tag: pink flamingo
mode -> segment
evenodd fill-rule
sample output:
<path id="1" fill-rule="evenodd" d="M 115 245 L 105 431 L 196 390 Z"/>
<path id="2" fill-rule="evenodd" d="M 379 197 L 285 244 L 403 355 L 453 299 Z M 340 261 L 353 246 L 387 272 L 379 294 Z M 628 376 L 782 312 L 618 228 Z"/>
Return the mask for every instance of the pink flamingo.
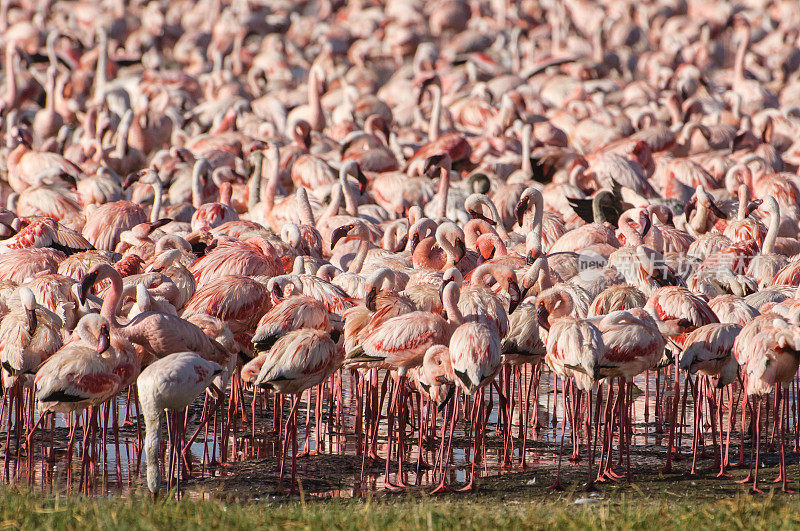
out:
<path id="1" fill-rule="evenodd" d="M 284 432 L 285 439 L 279 478 L 279 489 L 281 489 L 284 475 L 284 457 L 288 453 L 289 433 L 291 429 L 293 444 L 291 485 L 295 483 L 297 448 L 296 434 L 297 430 L 296 419 L 299 406 L 299 395 L 304 391 L 323 382 L 339 368 L 342 360 L 341 350 L 334 339 L 338 340 L 338 331 L 330 335 L 326 331 L 306 328 L 292 331 L 277 340 L 268 352 L 260 356 L 264 358 L 259 374 L 253 383 L 257 386 L 270 387 L 279 394 L 294 394 L 290 413 Z"/>
<path id="2" fill-rule="evenodd" d="M 114 268 L 106 264 L 96 265 L 81 281 L 78 289 L 80 301 L 84 303 L 90 290 L 97 282 L 107 279 L 111 280 L 111 287 L 104 299 L 101 309 L 101 314 L 108 322 L 113 333 L 137 345 L 143 352 L 155 357 L 160 358 L 175 352 L 192 351 L 220 364 L 225 364 L 229 356 L 223 347 L 203 333 L 200 328 L 174 315 L 156 312 L 147 312 L 140 314 L 125 325 L 119 323 L 116 317 L 120 309 L 122 294 L 122 278 Z"/>

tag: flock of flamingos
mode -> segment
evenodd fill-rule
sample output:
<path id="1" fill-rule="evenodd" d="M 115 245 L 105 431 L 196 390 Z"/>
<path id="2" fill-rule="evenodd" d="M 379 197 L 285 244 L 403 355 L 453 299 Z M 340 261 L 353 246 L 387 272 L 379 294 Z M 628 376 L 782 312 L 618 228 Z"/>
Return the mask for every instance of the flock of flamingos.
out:
<path id="1" fill-rule="evenodd" d="M 528 449 L 549 426 L 555 434 L 559 489 L 563 454 L 586 467 L 586 483 L 631 480 L 631 447 L 638 434 L 659 435 L 665 471 L 678 459 L 691 459 L 691 473 L 725 474 L 728 466 L 749 466 L 753 490 L 759 490 L 759 460 L 777 451 L 782 489 L 787 490 L 786 443 L 798 442 L 798 365 L 800 354 L 800 14 L 795 0 L 710 1 L 706 0 L 387 0 L 114 2 L 6 0 L 0 3 L 2 62 L 0 178 L 0 360 L 3 388 L 0 442 L 6 470 L 40 462 L 43 473 L 64 456 L 86 492 L 125 428 L 135 433 L 152 495 L 162 488 L 164 465 L 170 485 L 196 466 L 189 447 L 202 440 L 214 463 L 246 458 L 269 437 L 280 460 L 280 479 L 294 489 L 298 453 L 350 453 L 383 468 L 385 489 L 407 488 L 412 471 L 429 470 L 433 492 L 473 489 L 483 473 L 531 465 Z M 338 434 L 336 443 L 319 436 L 325 422 Z M 499 460 L 487 468 L 486 446 L 497 449 Z M 453 467 L 464 469 L 464 481 L 453 481 Z"/>

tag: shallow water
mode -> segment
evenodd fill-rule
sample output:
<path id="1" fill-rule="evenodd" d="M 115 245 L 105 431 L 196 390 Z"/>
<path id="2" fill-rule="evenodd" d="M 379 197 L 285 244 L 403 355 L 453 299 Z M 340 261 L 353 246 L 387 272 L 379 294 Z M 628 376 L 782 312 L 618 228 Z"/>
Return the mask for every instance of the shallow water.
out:
<path id="1" fill-rule="evenodd" d="M 30 458 L 24 435 L 39 416 L 36 412 L 31 420 L 27 401 L 22 408 L 20 447 L 15 429 L 7 431 L 17 418 L 15 408 L 10 414 L 8 401 L 4 402 L 0 438 L 3 449 L 4 481 L 27 483 L 56 491 L 84 490 L 96 495 L 123 495 L 142 488 L 145 466 L 140 452 L 144 425 L 137 425 L 135 396 L 122 395 L 98 412 L 98 428 L 87 437 L 89 451 L 83 468 L 85 427 L 89 412 L 82 413 L 71 453 L 67 451 L 76 416 L 59 414 L 43 421 L 32 437 L 34 453 Z M 334 378 L 323 386 L 321 397 L 317 388 L 300 396 L 297 418 L 298 453 L 319 451 L 322 456 L 298 458 L 300 480 L 311 497 L 350 497 L 384 489 L 385 461 L 389 451 L 388 425 L 394 384 L 389 378 L 374 447 L 378 460 L 365 459 L 363 449 L 373 432 L 358 437 L 356 433 L 357 411 L 356 382 L 350 371 L 342 374 L 341 399 L 333 397 Z M 292 397 L 278 398 L 277 412 L 275 394 L 242 390 L 239 404 L 223 403 L 188 448 L 186 463 L 191 467 L 191 477 L 184 471 L 183 485 L 192 497 L 211 496 L 215 493 L 192 487 L 212 477 L 241 481 L 243 467 L 254 464 L 249 480 L 274 489 L 282 448 L 274 423 L 284 428 L 292 405 Z M 531 394 L 526 421 L 523 405 L 531 379 L 531 367 L 521 366 L 519 376 L 506 383 L 507 374 L 498 378 L 499 387 L 514 400 L 511 418 L 511 450 L 504 466 L 503 417 L 500 396 L 494 385 L 486 388 L 482 396 L 488 413 L 484 443 L 475 470 L 479 476 L 514 473 L 522 462 L 523 425 L 527 424 L 524 459 L 529 466 L 554 466 L 563 441 L 565 462 L 572 452 L 573 429 L 565 415 L 562 385 L 549 371 L 542 372 L 536 395 Z M 403 477 L 407 485 L 435 485 L 442 473 L 433 466 L 439 459 L 446 410 L 438 411 L 415 392 L 407 392 Z M 648 452 L 653 457 L 664 459 L 669 431 L 668 416 L 672 406 L 674 379 L 661 377 L 658 391 L 654 372 L 635 378 L 631 415 L 633 422 L 631 442 L 634 452 Z M 462 396 L 448 404 L 449 411 L 457 406 L 459 417 L 454 427 L 448 461 L 448 483 L 459 484 L 469 480 L 475 432 L 469 418 L 476 398 Z M 695 414 L 693 391 L 686 392 L 682 375 L 679 399 L 679 433 L 675 440 L 687 453 L 691 448 Z M 203 407 L 213 407 L 213 400 L 200 397 L 186 412 L 185 439 L 196 431 L 203 417 Z M 608 408 L 608 387 L 603 385 L 603 400 L 597 404 L 597 388 L 592 393 L 592 439 L 599 436 L 594 426 L 599 406 L 601 422 Z M 711 441 L 718 438 L 706 407 L 699 430 L 711 456 Z M 796 440 L 796 381 L 788 392 L 788 431 Z M 736 383 L 730 393 L 737 405 L 731 439 L 737 442 L 741 423 L 741 391 Z M 390 481 L 397 482 L 397 422 L 394 418 L 392 458 L 389 465 Z M 164 424 L 161 462 L 163 478 L 168 479 L 168 432 Z M 731 396 L 724 391 L 723 428 L 727 428 Z M 326 465 L 326 455 L 347 458 L 347 466 Z M 576 430 L 581 433 L 581 454 L 586 457 L 585 427 L 582 421 Z M 618 453 L 619 435 L 616 429 L 611 447 Z M 382 370 L 377 379 L 379 392 L 386 376 Z M 420 425 L 424 426 L 422 452 L 419 445 Z M 286 485 L 292 460 L 287 456 Z M 581 411 L 585 415 L 586 401 L 583 397 Z M 120 428 L 113 429 L 115 416 Z M 538 417 L 539 427 L 532 427 Z"/>

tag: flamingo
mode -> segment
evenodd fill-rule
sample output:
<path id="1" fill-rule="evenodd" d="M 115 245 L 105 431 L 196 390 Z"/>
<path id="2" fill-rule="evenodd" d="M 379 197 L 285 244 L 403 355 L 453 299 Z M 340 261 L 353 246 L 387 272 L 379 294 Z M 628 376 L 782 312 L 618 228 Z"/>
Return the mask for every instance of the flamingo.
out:
<path id="1" fill-rule="evenodd" d="M 5 315 L 0 323 L 0 363 L 3 369 L 3 383 L 6 388 L 11 388 L 18 378 L 35 373 L 40 364 L 60 349 L 63 343 L 61 332 L 63 324 L 60 318 L 51 311 L 39 305 L 31 289 L 26 286 L 22 286 L 17 290 L 18 306 Z"/>
<path id="2" fill-rule="evenodd" d="M 97 282 L 107 279 L 111 280 L 111 288 L 102 305 L 101 314 L 108 322 L 113 334 L 117 335 L 138 346 L 142 351 L 155 357 L 160 358 L 175 352 L 192 351 L 204 356 L 213 361 L 224 364 L 228 360 L 228 355 L 224 348 L 206 335 L 196 326 L 173 315 L 156 312 L 144 312 L 123 326 L 117 319 L 122 293 L 122 277 L 108 264 L 99 264 L 82 278 L 79 287 L 79 298 L 83 304 L 90 290 Z"/>
<path id="3" fill-rule="evenodd" d="M 339 367 L 342 360 L 341 349 L 337 346 L 338 332 L 329 335 L 328 331 L 307 328 L 291 331 L 276 341 L 267 353 L 262 354 L 261 369 L 253 382 L 255 386 L 270 387 L 278 393 L 294 395 L 291 410 L 284 433 L 285 438 L 283 456 L 288 452 L 289 431 L 291 428 L 293 440 L 291 484 L 295 481 L 297 448 L 296 435 L 296 418 L 299 405 L 299 396 L 303 391 L 321 383 L 334 373 Z M 282 488 L 283 469 L 283 458 L 279 478 L 279 488 Z"/>
<path id="4" fill-rule="evenodd" d="M 136 380 L 139 399 L 145 422 L 145 438 L 144 447 L 147 470 L 147 487 L 155 501 L 161 487 L 161 472 L 158 460 L 159 449 L 161 440 L 161 420 L 165 409 L 182 410 L 188 406 L 202 393 L 209 388 L 221 394 L 211 381 L 223 371 L 220 365 L 193 352 L 174 352 L 150 364 L 144 369 Z M 174 440 L 171 433 L 171 441 L 175 448 L 177 463 L 177 488 L 180 492 L 181 444 L 180 438 Z M 179 431 L 176 425 L 175 434 Z"/>
<path id="5" fill-rule="evenodd" d="M 782 490 L 787 491 L 787 480 L 784 444 L 785 402 L 782 396 L 781 388 L 788 384 L 796 375 L 800 361 L 800 351 L 796 342 L 797 334 L 793 326 L 780 318 L 768 318 L 763 321 L 754 320 L 743 328 L 734 343 L 733 352 L 739 364 L 743 367 L 746 378 L 746 395 L 755 397 L 754 406 L 756 412 L 751 451 L 755 448 L 755 459 L 751 461 L 751 471 L 743 482 L 753 481 L 752 488 L 753 492 L 760 492 L 758 485 L 758 470 L 760 455 L 761 415 L 761 397 L 775 388 L 779 404 L 776 410 L 776 421 L 779 425 L 780 459 L 780 471 L 778 479 L 782 485 Z"/>
<path id="6" fill-rule="evenodd" d="M 682 370 L 686 370 L 692 375 L 699 373 L 703 375 L 717 378 L 716 388 L 720 389 L 735 381 L 738 376 L 738 364 L 733 355 L 734 343 L 742 329 L 742 325 L 733 323 L 712 323 L 701 327 L 689 333 L 686 338 L 684 350 L 681 354 L 679 363 Z M 712 410 L 712 426 L 716 431 L 715 419 L 717 419 L 721 439 L 722 421 L 721 392 L 706 398 Z M 700 406 L 701 406 L 702 387 L 695 381 L 695 390 L 696 418 L 702 418 Z M 720 451 L 717 456 L 720 468 L 718 476 L 725 475 L 725 461 L 727 456 L 723 457 Z M 696 473 L 697 444 L 693 439 L 693 460 L 691 474 Z M 695 426 L 695 433 L 700 432 L 700 426 Z"/>

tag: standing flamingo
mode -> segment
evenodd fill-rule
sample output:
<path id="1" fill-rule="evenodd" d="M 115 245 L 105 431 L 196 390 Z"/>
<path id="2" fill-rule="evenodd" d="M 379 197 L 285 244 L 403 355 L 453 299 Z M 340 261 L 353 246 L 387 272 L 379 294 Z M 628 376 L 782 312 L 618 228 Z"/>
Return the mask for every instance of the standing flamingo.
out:
<path id="1" fill-rule="evenodd" d="M 137 380 L 137 388 L 145 423 L 145 438 L 144 447 L 147 470 L 147 487 L 155 501 L 161 486 L 161 473 L 158 461 L 159 448 L 161 440 L 161 420 L 165 409 L 183 410 L 210 386 L 220 396 L 220 392 L 211 381 L 224 370 L 219 364 L 208 360 L 193 352 L 175 352 L 152 363 L 142 371 Z M 182 447 L 180 437 L 176 436 L 181 428 L 177 425 L 171 438 L 177 462 L 177 487 L 179 496 Z"/>

